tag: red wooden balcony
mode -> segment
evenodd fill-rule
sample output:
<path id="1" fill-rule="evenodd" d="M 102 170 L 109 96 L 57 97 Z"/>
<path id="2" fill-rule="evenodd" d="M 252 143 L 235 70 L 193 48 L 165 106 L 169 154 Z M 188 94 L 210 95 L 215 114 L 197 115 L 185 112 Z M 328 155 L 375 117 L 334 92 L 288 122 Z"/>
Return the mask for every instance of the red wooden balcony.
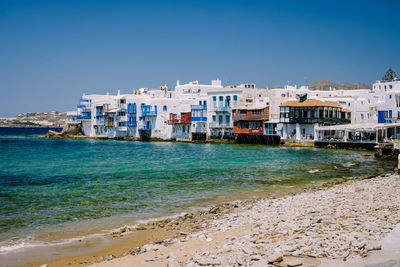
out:
<path id="1" fill-rule="evenodd" d="M 268 121 L 269 119 L 269 107 L 266 107 L 262 109 L 237 109 L 233 110 L 233 120 L 236 121 Z"/>
<path id="2" fill-rule="evenodd" d="M 180 119 L 177 114 L 173 113 L 170 113 L 169 120 L 168 119 L 168 124 L 190 124 L 191 122 L 191 112 L 185 112 L 180 114 Z"/>

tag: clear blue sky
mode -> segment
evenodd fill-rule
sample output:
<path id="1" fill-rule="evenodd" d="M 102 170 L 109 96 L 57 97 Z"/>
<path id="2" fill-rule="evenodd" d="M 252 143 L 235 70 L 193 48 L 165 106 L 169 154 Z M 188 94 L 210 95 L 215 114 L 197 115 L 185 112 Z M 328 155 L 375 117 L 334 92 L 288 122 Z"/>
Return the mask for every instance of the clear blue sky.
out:
<path id="1" fill-rule="evenodd" d="M 260 87 L 283 85 L 289 80 L 291 84 L 303 85 L 306 77 L 308 82 L 325 79 L 340 82 L 348 81 L 370 83 L 382 77 L 389 66 L 400 73 L 400 1 L 223 1 L 84 1 L 0 0 L 0 117 L 12 116 L 26 111 L 65 111 L 74 109 L 82 93 L 115 93 L 118 88 L 123 92 L 131 92 L 131 88 L 156 87 L 165 82 L 173 88 L 178 78 L 183 82 L 198 80 L 202 83 L 209 83 L 211 79 L 220 78 L 224 85 L 245 82 L 254 82 Z"/>

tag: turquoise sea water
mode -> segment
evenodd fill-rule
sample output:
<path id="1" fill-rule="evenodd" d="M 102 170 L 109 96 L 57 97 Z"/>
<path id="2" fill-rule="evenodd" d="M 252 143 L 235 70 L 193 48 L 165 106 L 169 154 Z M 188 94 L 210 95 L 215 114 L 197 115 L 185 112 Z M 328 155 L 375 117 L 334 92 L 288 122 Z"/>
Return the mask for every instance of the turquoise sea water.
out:
<path id="1" fill-rule="evenodd" d="M 11 244 L 17 244 L 28 237 L 43 236 L 46 231 L 66 231 L 64 226 L 119 217 L 116 224 L 127 223 L 133 219 L 140 219 L 178 213 L 194 207 L 205 206 L 219 197 L 253 192 L 264 190 L 277 185 L 292 185 L 308 183 L 314 181 L 342 177 L 346 178 L 374 174 L 377 168 L 393 169 L 395 162 L 379 161 L 366 152 L 304 148 L 292 148 L 252 145 L 193 144 L 183 143 L 110 141 L 94 140 L 41 139 L 34 136 L 18 135 L 14 136 L 0 136 L 0 252 Z"/>

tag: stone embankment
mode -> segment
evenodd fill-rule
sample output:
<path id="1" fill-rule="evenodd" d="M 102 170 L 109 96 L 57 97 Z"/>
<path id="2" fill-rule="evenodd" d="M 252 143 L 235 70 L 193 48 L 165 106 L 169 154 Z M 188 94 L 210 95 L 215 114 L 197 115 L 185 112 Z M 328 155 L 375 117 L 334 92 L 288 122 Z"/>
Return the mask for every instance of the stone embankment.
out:
<path id="1" fill-rule="evenodd" d="M 199 227 L 188 232 L 179 233 L 175 238 L 135 249 L 125 254 L 129 256 L 98 263 L 97 266 L 130 266 L 129 264 L 148 266 L 265 266 L 272 264 L 276 266 L 318 266 L 323 260 L 332 259 L 344 263 L 362 259 L 372 251 L 382 250 L 381 240 L 400 222 L 400 178 L 396 174 L 368 179 L 351 181 L 314 191 L 309 191 L 283 197 L 233 203 L 225 206 L 217 206 L 208 211 L 171 220 L 160 226 L 173 229 L 186 220 L 190 220 Z M 214 213 L 214 219 L 210 220 Z"/>

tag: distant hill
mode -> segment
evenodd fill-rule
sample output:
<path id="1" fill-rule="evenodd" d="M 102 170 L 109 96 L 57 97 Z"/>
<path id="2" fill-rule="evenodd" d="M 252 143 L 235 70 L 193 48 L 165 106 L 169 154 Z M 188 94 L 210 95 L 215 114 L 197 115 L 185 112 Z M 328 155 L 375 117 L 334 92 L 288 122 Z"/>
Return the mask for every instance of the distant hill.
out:
<path id="1" fill-rule="evenodd" d="M 61 127 L 65 124 L 66 118 L 66 113 L 62 112 L 53 111 L 51 112 L 32 112 L 24 113 L 20 114 L 15 117 L 11 118 L 0 118 L 0 127 Z"/>
<path id="2" fill-rule="evenodd" d="M 321 81 L 316 81 L 310 84 L 309 85 L 309 89 L 314 90 L 318 90 L 327 91 L 331 89 L 329 88 L 336 88 L 337 90 L 344 89 L 342 90 L 362 89 L 372 89 L 372 85 L 368 84 L 359 83 L 345 82 L 341 84 L 339 83 L 335 83 L 328 80 L 319 80 Z"/>

